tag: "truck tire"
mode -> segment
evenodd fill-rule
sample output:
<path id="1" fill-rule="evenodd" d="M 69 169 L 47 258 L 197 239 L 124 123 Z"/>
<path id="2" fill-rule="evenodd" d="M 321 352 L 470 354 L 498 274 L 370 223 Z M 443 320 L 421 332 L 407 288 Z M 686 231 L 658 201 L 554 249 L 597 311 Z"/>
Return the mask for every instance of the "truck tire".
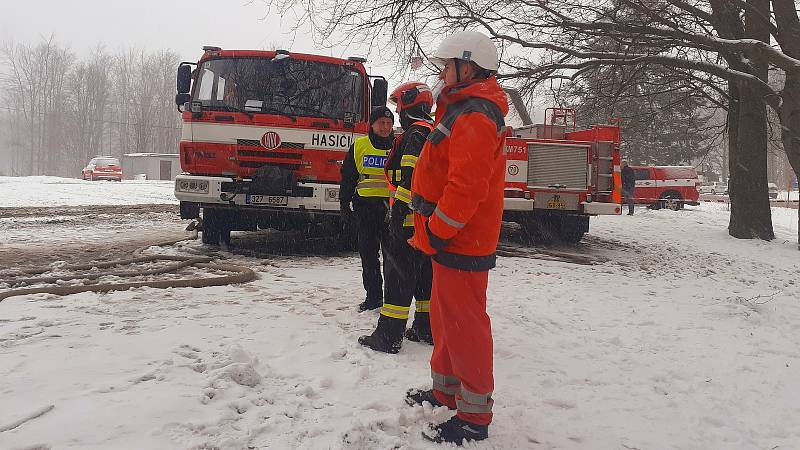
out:
<path id="1" fill-rule="evenodd" d="M 667 208 L 672 210 L 677 211 L 683 208 L 683 199 L 679 192 L 672 191 L 668 191 L 663 193 L 658 203 L 660 208 Z"/>
<path id="2" fill-rule="evenodd" d="M 519 222 L 525 234 L 526 240 L 527 241 L 532 244 L 552 244 L 558 237 L 553 222 L 549 216 L 545 215 L 531 214 Z"/>
<path id="3" fill-rule="evenodd" d="M 347 252 L 358 251 L 358 236 L 356 227 L 350 224 L 343 223 L 341 218 L 337 217 L 332 223 L 334 231 L 332 233 L 335 237 L 335 243 L 337 251 L 343 251 Z"/>
<path id="4" fill-rule="evenodd" d="M 229 245 L 231 241 L 231 228 L 225 217 L 225 213 L 214 209 L 203 208 L 203 218 L 201 239 L 204 245 Z"/>
<path id="5" fill-rule="evenodd" d="M 561 242 L 569 244 L 575 244 L 580 241 L 589 228 L 589 217 L 575 216 L 563 216 L 561 219 L 561 226 L 556 230 Z"/>

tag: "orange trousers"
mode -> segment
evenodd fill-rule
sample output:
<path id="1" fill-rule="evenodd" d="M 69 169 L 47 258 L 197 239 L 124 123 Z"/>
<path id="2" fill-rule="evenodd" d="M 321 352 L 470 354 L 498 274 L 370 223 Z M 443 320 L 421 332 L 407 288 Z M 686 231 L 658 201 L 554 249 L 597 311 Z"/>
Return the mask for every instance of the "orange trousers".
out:
<path id="1" fill-rule="evenodd" d="M 488 272 L 471 272 L 451 268 L 432 261 L 433 275 L 430 310 L 430 319 L 434 342 L 431 364 L 434 396 L 442 403 L 458 410 L 457 414 L 462 420 L 479 425 L 487 425 L 492 421 L 493 361 L 493 345 L 490 319 L 486 312 L 486 293 L 488 282 Z"/>

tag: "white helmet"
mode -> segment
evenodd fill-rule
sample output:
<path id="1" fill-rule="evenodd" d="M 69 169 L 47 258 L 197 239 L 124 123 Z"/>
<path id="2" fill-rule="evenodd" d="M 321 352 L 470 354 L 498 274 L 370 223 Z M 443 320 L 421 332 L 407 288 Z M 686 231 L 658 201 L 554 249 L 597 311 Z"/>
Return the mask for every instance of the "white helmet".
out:
<path id="1" fill-rule="evenodd" d="M 444 39 L 432 56 L 434 63 L 445 64 L 448 59 L 459 59 L 473 62 L 484 69 L 492 71 L 497 71 L 499 66 L 497 50 L 494 44 L 489 37 L 479 32 L 465 30 L 453 34 Z"/>

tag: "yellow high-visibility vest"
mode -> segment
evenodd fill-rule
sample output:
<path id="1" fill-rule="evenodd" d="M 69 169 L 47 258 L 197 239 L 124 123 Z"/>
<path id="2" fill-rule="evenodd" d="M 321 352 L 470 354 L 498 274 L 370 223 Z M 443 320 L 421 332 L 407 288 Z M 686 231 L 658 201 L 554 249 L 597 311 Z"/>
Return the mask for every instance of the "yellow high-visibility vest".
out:
<path id="1" fill-rule="evenodd" d="M 364 136 L 355 140 L 354 145 L 354 158 L 357 169 L 360 175 L 356 190 L 359 196 L 364 197 L 378 197 L 389 198 L 389 191 L 384 172 L 384 167 L 389 150 L 378 149 L 373 146 L 368 136 Z"/>

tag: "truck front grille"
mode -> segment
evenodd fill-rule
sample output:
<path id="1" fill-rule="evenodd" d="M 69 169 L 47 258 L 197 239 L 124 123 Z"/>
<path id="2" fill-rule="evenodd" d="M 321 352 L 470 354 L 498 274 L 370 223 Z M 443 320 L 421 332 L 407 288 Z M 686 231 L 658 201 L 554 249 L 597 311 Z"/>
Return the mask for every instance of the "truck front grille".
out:
<path id="1" fill-rule="evenodd" d="M 237 145 L 245 147 L 258 147 L 262 148 L 260 140 L 244 139 L 237 139 Z M 282 142 L 281 143 L 279 148 L 292 149 L 302 149 L 306 148 L 304 143 Z"/>
<path id="2" fill-rule="evenodd" d="M 535 187 L 546 187 L 559 185 L 567 189 L 585 190 L 588 186 L 588 153 L 589 149 L 588 145 L 572 144 L 552 144 L 535 142 L 528 145 L 528 185 Z"/>
<path id="3" fill-rule="evenodd" d="M 239 156 L 257 157 L 270 158 L 292 159 L 296 159 L 298 160 L 302 159 L 302 155 L 298 153 L 288 153 L 272 151 L 266 151 L 244 150 L 240 150 L 237 152 Z"/>

